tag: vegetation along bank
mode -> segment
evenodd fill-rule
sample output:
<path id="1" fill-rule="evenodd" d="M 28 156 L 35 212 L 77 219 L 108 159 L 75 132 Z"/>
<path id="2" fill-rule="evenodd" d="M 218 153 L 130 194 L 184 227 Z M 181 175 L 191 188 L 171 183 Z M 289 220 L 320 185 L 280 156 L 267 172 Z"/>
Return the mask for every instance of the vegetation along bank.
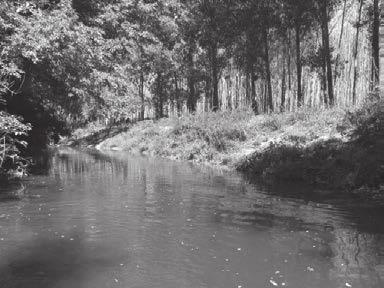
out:
<path id="1" fill-rule="evenodd" d="M 109 138 L 95 146 L 102 151 L 118 150 L 184 161 L 193 161 L 197 163 L 212 165 L 221 168 L 241 171 L 252 178 L 261 178 L 267 181 L 278 181 L 301 182 L 325 188 L 349 190 L 355 190 L 359 188 L 380 188 L 384 181 L 384 115 L 384 101 L 375 98 L 369 101 L 362 107 L 353 111 L 337 108 L 318 110 L 304 108 L 294 112 L 255 116 L 251 110 L 236 110 L 224 112 L 189 114 L 178 117 L 172 117 L 156 121 L 148 120 L 133 125 L 126 131 Z"/>
<path id="2" fill-rule="evenodd" d="M 139 1 L 119 0 L 36 0 L 22 1 L 4 0 L 0 6 L 0 175 L 23 175 L 28 165 L 27 156 L 37 147 L 41 147 L 71 133 L 88 133 L 88 126 L 95 132 L 82 142 L 96 144 L 107 138 L 114 137 L 100 144 L 100 148 L 126 149 L 178 159 L 191 160 L 233 167 L 260 176 L 303 181 L 334 187 L 356 187 L 380 184 L 378 145 L 380 127 L 372 128 L 369 120 L 378 118 L 375 107 L 381 107 L 380 99 L 368 99 L 375 94 L 380 82 L 380 9 L 378 0 L 289 0 L 187 1 L 179 0 Z M 367 171 L 373 172 L 366 177 L 362 175 Z M 338 174 L 343 181 L 337 181 Z"/>

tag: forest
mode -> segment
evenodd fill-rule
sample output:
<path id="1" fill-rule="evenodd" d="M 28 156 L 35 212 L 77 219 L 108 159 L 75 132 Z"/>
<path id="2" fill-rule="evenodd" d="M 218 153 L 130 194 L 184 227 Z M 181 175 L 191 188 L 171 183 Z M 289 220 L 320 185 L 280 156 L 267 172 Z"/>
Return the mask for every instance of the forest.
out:
<path id="1" fill-rule="evenodd" d="M 24 159 L 24 151 L 45 143 L 57 141 L 59 137 L 91 123 L 101 123 L 106 126 L 151 119 L 158 119 L 203 113 L 218 113 L 229 111 L 259 115 L 276 115 L 309 109 L 315 114 L 318 109 L 354 109 L 362 106 L 370 96 L 378 92 L 380 55 L 379 50 L 380 8 L 379 0 L 202 0 L 194 1 L 172 0 L 3 0 L 0 5 L 0 165 L 2 175 L 10 171 L 23 173 L 28 161 Z"/>

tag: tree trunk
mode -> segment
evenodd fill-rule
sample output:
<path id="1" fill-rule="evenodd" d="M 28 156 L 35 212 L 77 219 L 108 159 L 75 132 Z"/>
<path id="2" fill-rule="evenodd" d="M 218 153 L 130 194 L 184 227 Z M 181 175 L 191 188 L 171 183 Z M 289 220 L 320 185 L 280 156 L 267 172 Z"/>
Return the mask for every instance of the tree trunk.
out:
<path id="1" fill-rule="evenodd" d="M 205 111 L 207 112 L 211 110 L 212 108 L 212 92 L 211 77 L 209 76 L 207 76 L 205 82 Z"/>
<path id="2" fill-rule="evenodd" d="M 283 58 L 283 67 L 282 74 L 281 91 L 281 107 L 280 105 L 281 112 L 283 112 L 285 111 L 285 107 L 286 91 L 286 54 L 288 53 L 284 53 Z M 285 50 L 287 50 L 286 48 Z"/>
<path id="3" fill-rule="evenodd" d="M 332 68 L 331 59 L 330 44 L 329 35 L 328 14 L 328 0 L 321 0 L 322 6 L 322 36 L 324 49 L 325 59 L 327 71 L 327 78 L 328 102 L 330 106 L 334 106 L 334 96 L 333 85 Z"/>
<path id="4" fill-rule="evenodd" d="M 379 0 L 374 0 L 374 8 L 373 6 L 374 14 L 373 25 L 372 46 L 372 56 L 373 60 L 372 71 L 372 80 L 373 90 L 377 89 L 379 84 L 379 74 L 380 66 L 379 68 L 380 58 L 380 54 L 379 37 L 380 23 L 380 19 Z"/>
<path id="5" fill-rule="evenodd" d="M 352 100 L 354 105 L 355 105 L 357 100 L 356 97 L 357 75 L 358 63 L 358 50 L 359 38 L 361 21 L 362 13 L 363 0 L 360 0 L 359 10 L 358 15 L 358 20 L 356 30 L 356 35 L 354 51 L 353 62 L 354 67 L 353 82 L 353 87 Z"/>
<path id="6" fill-rule="evenodd" d="M 296 46 L 296 56 L 297 76 L 297 107 L 301 107 L 303 103 L 302 90 L 302 74 L 301 53 L 301 49 L 300 28 L 300 19 L 297 19 L 301 16 L 297 16 L 297 18 L 295 22 L 295 32 L 296 38 L 295 42 Z"/>
<path id="7" fill-rule="evenodd" d="M 156 98 L 154 99 L 155 101 L 155 118 L 158 119 L 162 118 L 164 117 L 163 108 L 163 100 L 164 102 L 163 95 L 164 91 L 163 90 L 163 81 L 162 76 L 160 72 L 157 73 L 156 86 Z"/>
<path id="8" fill-rule="evenodd" d="M 265 24 L 263 28 L 264 52 L 264 58 L 265 66 L 267 91 L 266 108 L 269 108 L 269 112 L 273 112 L 274 109 L 273 104 L 272 92 L 271 75 L 270 63 L 269 54 L 269 47 L 268 34 L 268 30 L 269 28 Z"/>
<path id="9" fill-rule="evenodd" d="M 250 82 L 251 80 L 250 73 L 248 70 L 246 73 L 246 88 L 245 86 L 246 92 L 246 102 L 245 100 L 246 104 L 246 107 L 248 107 L 250 106 L 252 102 L 251 103 L 252 92 L 250 88 L 251 88 Z"/>
<path id="10" fill-rule="evenodd" d="M 257 79 L 256 80 L 256 75 L 253 70 L 252 72 L 251 70 L 251 88 L 252 94 L 251 98 L 252 98 L 251 102 L 252 104 L 252 108 L 255 114 L 258 114 L 259 112 L 256 96 L 256 85 L 255 83 Z"/>
<path id="11" fill-rule="evenodd" d="M 215 43 L 211 48 L 211 70 L 212 98 L 212 110 L 214 111 L 218 111 L 219 109 L 218 85 L 218 67 L 217 50 L 217 46 Z"/>
<path id="12" fill-rule="evenodd" d="M 194 51 L 193 44 L 189 42 L 188 60 L 187 58 L 188 66 L 188 93 L 189 91 L 187 102 L 187 108 L 190 113 L 192 113 L 196 111 L 196 96 L 195 87 L 194 66 L 194 59 L 193 61 Z"/>
<path id="13" fill-rule="evenodd" d="M 288 90 L 291 91 L 292 89 L 292 85 L 291 62 L 291 32 L 288 28 L 288 36 L 287 34 L 288 40 L 288 61 L 287 65 L 288 77 Z"/>
<path id="14" fill-rule="evenodd" d="M 347 0 L 344 0 L 343 8 L 343 12 L 342 16 L 340 33 L 339 38 L 337 55 L 336 57 L 335 64 L 334 83 L 336 83 L 337 73 L 338 69 L 340 65 L 341 49 L 342 40 L 344 31 L 344 27 L 346 12 L 347 4 Z"/>
<path id="15" fill-rule="evenodd" d="M 193 77 L 188 77 L 188 89 L 189 91 L 187 103 L 187 107 L 189 112 L 192 113 L 196 111 L 196 98 L 195 94 L 196 94 L 195 90 L 195 86 L 194 79 L 191 78 Z"/>
<path id="16" fill-rule="evenodd" d="M 139 118 L 140 118 L 139 120 L 143 121 L 145 117 L 145 107 L 144 90 L 144 75 L 142 71 L 140 74 L 140 82 L 139 93 L 141 101 L 141 109 Z"/>
<path id="17" fill-rule="evenodd" d="M 328 107 L 328 101 L 327 84 L 327 73 L 326 60 L 325 53 L 323 53 L 322 58 L 322 66 L 321 83 L 321 87 L 323 94 L 323 101 L 326 107 L 327 105 Z M 324 42 L 323 45 L 324 47 Z"/>
<path id="18" fill-rule="evenodd" d="M 174 75 L 175 94 L 175 95 L 177 115 L 180 117 L 181 116 L 182 108 L 182 100 L 180 98 L 180 92 L 178 82 L 178 77 L 176 72 Z"/>

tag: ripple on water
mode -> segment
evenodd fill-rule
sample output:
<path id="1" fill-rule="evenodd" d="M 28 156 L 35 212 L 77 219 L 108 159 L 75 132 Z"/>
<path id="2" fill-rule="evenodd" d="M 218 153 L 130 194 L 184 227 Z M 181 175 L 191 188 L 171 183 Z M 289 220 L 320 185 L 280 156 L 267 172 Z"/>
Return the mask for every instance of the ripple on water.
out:
<path id="1" fill-rule="evenodd" d="M 383 210 L 369 205 L 359 206 L 337 200 L 322 200 L 320 196 L 296 198 L 297 193 L 288 186 L 279 190 L 251 185 L 237 175 L 218 172 L 210 169 L 201 170 L 189 164 L 135 157 L 117 153 L 109 155 L 89 154 L 68 150 L 52 156 L 51 165 L 46 176 L 31 177 L 26 184 L 27 197 L 3 201 L 0 197 L 0 287 L 85 287 L 184 287 L 293 287 L 330 288 L 349 287 L 379 288 L 384 275 L 383 230 L 379 224 L 384 220 Z"/>

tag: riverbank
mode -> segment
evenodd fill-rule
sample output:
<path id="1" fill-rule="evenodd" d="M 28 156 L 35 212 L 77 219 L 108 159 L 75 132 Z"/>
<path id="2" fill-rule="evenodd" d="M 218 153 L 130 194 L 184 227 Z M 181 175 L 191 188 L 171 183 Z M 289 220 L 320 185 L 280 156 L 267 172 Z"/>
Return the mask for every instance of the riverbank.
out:
<path id="1" fill-rule="evenodd" d="M 249 110 L 241 110 L 191 115 L 154 121 L 150 120 L 135 124 L 128 130 L 107 139 L 95 146 L 101 151 L 111 150 L 124 151 L 172 159 L 212 165 L 225 169 L 238 170 L 253 178 L 261 178 L 265 180 L 302 182 L 330 189 L 344 189 L 353 190 L 365 187 L 379 188 L 384 182 L 384 157 L 382 153 L 384 146 L 383 128 L 384 120 L 384 103 L 380 100 L 374 100 L 359 109 L 349 110 L 338 108 L 320 110 L 304 109 L 295 112 L 256 116 Z"/>

